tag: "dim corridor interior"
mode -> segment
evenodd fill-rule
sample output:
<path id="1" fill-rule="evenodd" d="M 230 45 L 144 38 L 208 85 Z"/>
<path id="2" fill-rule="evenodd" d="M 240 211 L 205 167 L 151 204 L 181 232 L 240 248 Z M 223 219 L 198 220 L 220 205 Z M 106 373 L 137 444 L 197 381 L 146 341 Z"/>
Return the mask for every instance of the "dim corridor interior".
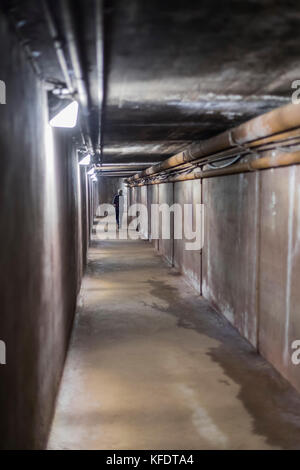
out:
<path id="1" fill-rule="evenodd" d="M 296 391 L 220 316 L 192 289 L 174 269 L 167 265 L 146 240 L 120 240 L 125 232 L 115 240 L 102 240 L 98 230 L 102 223 L 100 218 L 95 219 L 93 240 L 89 252 L 89 260 L 80 295 L 73 333 L 58 397 L 54 419 L 47 449 L 276 449 L 300 449 L 300 398 Z"/>

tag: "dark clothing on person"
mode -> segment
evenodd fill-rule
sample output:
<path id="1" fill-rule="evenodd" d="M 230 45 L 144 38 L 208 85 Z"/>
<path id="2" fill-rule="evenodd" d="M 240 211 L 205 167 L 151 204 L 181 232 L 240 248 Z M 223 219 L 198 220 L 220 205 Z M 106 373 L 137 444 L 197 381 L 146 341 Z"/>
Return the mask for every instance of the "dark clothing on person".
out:
<path id="1" fill-rule="evenodd" d="M 120 197 L 118 193 L 114 198 L 113 202 L 114 206 L 118 208 L 119 210 L 119 199 Z"/>
<path id="2" fill-rule="evenodd" d="M 120 196 L 117 194 L 114 198 L 113 203 L 115 207 L 116 219 L 117 224 L 118 228 L 120 227 L 119 212 L 119 200 Z"/>

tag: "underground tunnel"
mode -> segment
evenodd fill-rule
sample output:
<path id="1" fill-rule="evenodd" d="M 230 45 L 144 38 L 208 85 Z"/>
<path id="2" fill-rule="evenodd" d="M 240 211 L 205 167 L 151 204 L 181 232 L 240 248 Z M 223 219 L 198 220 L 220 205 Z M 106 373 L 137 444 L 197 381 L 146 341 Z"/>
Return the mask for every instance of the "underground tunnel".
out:
<path id="1" fill-rule="evenodd" d="M 142 451 L 187 450 L 192 460 L 202 450 L 300 450 L 300 61 L 300 6 L 297 0 L 158 1 L 134 0 L 0 0 L 0 180 L 0 301 L 0 450 L 103 450 L 114 456 L 114 463 L 143 465 L 122 459 L 128 449 L 139 459 Z"/>

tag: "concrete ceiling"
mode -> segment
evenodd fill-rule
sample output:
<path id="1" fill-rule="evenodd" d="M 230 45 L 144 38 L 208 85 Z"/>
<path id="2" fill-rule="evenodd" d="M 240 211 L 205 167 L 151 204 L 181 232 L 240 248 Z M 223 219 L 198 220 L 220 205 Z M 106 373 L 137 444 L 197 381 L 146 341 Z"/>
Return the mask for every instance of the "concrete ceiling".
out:
<path id="1" fill-rule="evenodd" d="M 70 2 L 75 17 L 81 56 L 90 97 L 90 114 L 92 138 L 98 146 L 97 137 L 99 133 L 103 163 L 150 162 L 160 161 L 179 151 L 194 141 L 206 138 L 288 102 L 291 98 L 291 82 L 300 78 L 299 46 L 300 42 L 300 10 L 298 0 L 201 0 L 164 0 L 104 0 L 101 5 L 103 57 L 99 57 L 96 47 L 97 36 L 94 17 L 96 0 L 74 0 Z M 45 20 L 41 2 L 37 0 L 1 1 L 1 5 L 8 11 L 21 35 L 26 38 L 44 77 L 49 80 L 63 80 Z M 66 34 L 61 16 L 61 1 L 51 0 L 50 4 L 62 38 Z M 67 55 L 70 74 L 74 76 L 71 62 Z M 104 75 L 99 76 L 99 61 Z"/>

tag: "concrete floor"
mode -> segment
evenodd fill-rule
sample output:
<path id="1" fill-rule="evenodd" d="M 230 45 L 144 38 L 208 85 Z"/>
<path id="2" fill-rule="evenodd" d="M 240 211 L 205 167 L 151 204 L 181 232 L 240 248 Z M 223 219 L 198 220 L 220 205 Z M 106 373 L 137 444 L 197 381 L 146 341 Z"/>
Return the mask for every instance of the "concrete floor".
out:
<path id="1" fill-rule="evenodd" d="M 300 396 L 253 349 L 238 333 L 186 284 L 184 280 L 157 255 L 147 241 L 94 241 L 89 254 L 89 262 L 82 288 L 76 320 L 60 391 L 48 449 L 300 449 Z"/>

